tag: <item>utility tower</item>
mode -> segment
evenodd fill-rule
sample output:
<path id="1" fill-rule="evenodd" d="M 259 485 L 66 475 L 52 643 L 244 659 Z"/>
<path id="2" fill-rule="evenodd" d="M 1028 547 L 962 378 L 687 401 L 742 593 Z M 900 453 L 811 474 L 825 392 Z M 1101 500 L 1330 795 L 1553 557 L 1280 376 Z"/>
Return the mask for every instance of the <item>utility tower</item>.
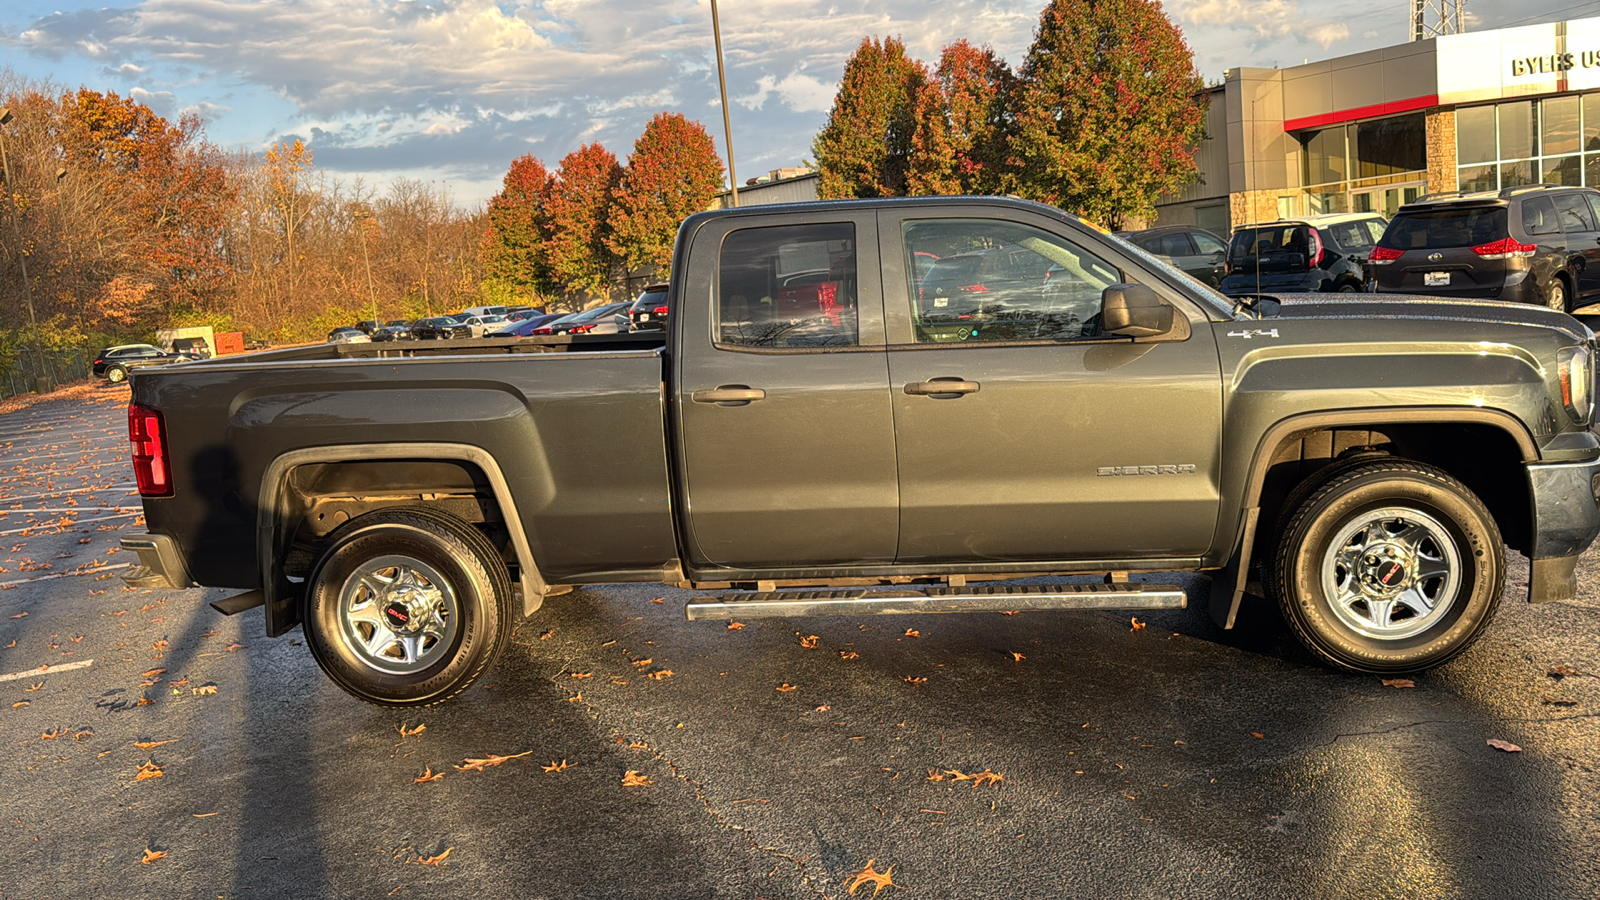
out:
<path id="1" fill-rule="evenodd" d="M 1411 11 L 1409 40 L 1413 42 L 1451 34 L 1464 33 L 1464 20 L 1465 0 L 1409 0 Z"/>

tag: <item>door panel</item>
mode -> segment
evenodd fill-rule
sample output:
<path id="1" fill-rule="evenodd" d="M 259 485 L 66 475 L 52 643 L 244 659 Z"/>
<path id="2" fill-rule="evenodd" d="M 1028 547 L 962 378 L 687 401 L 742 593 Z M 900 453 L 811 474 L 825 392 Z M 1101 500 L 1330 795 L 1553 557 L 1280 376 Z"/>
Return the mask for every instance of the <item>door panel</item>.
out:
<path id="1" fill-rule="evenodd" d="M 1194 556 L 1209 550 L 1218 511 L 1221 384 L 1214 338 L 1200 311 L 1178 304 L 1177 314 L 1191 318 L 1186 340 L 1137 344 L 1098 331 L 1099 292 L 1124 277 L 1114 251 L 1090 238 L 1042 222 L 1024 228 L 1014 221 L 960 220 L 912 211 L 883 215 L 882 249 L 900 283 L 886 282 L 890 371 L 901 485 L 899 563 L 1011 560 L 1080 560 Z M 1051 258 L 1050 278 L 1037 286 L 1007 283 L 1012 299 L 1001 309 L 972 308 L 964 339 L 946 338 L 942 324 L 925 316 L 932 271 L 918 283 L 905 279 L 907 253 L 932 253 L 965 243 L 990 253 L 1032 250 Z M 1029 322 L 1056 321 L 1057 325 L 1032 330 L 1050 341 L 1026 340 Z M 937 393 L 940 381 L 966 382 L 960 392 Z M 1058 326 L 1061 316 L 1080 323 L 1072 329 Z"/>
<path id="2" fill-rule="evenodd" d="M 676 397 L 691 561 L 696 564 L 755 569 L 891 562 L 898 538 L 898 472 L 882 330 L 881 284 L 872 215 L 834 215 L 823 221 L 773 226 L 774 217 L 717 219 L 695 236 L 694 253 L 701 259 L 719 259 L 715 272 L 695 282 L 709 266 L 699 266 L 689 280 L 691 294 L 704 291 L 710 302 L 679 298 L 681 341 Z M 760 221 L 764 227 L 739 227 L 742 221 Z"/>

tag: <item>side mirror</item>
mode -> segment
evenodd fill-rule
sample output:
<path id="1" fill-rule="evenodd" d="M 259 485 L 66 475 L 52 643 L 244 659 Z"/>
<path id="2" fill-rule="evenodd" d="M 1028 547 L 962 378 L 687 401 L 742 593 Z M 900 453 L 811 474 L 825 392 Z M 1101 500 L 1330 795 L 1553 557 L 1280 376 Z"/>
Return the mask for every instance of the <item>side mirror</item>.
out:
<path id="1" fill-rule="evenodd" d="M 1109 286 L 1102 294 L 1101 324 L 1104 332 L 1133 338 L 1152 337 L 1166 334 L 1172 330 L 1174 309 L 1144 285 L 1120 283 Z"/>

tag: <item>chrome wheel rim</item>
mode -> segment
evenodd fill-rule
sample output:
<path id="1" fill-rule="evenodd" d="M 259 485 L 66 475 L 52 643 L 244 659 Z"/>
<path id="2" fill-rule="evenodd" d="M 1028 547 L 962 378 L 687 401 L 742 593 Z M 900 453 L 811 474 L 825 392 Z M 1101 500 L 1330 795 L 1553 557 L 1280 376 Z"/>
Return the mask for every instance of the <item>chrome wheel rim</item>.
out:
<path id="1" fill-rule="evenodd" d="M 374 558 L 356 569 L 345 581 L 338 605 L 341 637 L 357 658 L 369 668 L 388 674 L 413 674 L 434 664 L 447 653 L 459 629 L 459 603 L 453 587 L 436 569 L 415 558 L 397 555 Z"/>
<path id="2" fill-rule="evenodd" d="M 1550 294 L 1549 304 L 1550 308 L 1559 311 L 1566 311 L 1566 305 L 1564 283 L 1559 280 L 1552 283 Z"/>
<path id="3" fill-rule="evenodd" d="M 1336 534 L 1324 556 L 1321 575 L 1324 591 L 1339 622 L 1357 633 L 1378 640 L 1400 640 L 1419 634 L 1436 624 L 1456 601 L 1461 585 L 1461 555 L 1452 536 L 1440 521 L 1413 508 L 1393 507 L 1368 511 L 1349 522 Z"/>
<path id="4" fill-rule="evenodd" d="M 107 374 L 108 380 L 114 383 L 121 382 L 126 376 L 122 369 L 112 369 Z"/>

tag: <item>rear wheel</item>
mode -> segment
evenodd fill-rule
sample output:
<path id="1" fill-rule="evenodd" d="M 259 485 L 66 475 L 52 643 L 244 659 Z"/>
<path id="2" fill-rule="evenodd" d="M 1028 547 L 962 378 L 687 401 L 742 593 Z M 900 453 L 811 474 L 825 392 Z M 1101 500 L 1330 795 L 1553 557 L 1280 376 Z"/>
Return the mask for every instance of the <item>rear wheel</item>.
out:
<path id="1" fill-rule="evenodd" d="M 325 673 L 345 691 L 371 704 L 399 707 L 436 704 L 462 693 L 488 669 L 510 638 L 512 589 L 506 569 L 485 537 L 463 521 L 425 509 L 401 509 L 376 512 L 353 521 L 338 533 L 318 562 L 309 583 L 304 620 L 308 646 Z"/>
<path id="2" fill-rule="evenodd" d="M 1547 294 L 1547 306 L 1551 309 L 1563 312 L 1569 312 L 1568 292 L 1564 278 L 1558 276 L 1553 279 Z"/>
<path id="3" fill-rule="evenodd" d="M 1328 479 L 1300 504 L 1283 530 L 1270 574 L 1274 591 L 1288 623 L 1308 649 L 1330 665 L 1349 671 L 1384 674 L 1428 669 L 1461 653 L 1480 635 L 1497 608 L 1504 581 L 1503 545 L 1496 524 L 1480 500 L 1464 485 L 1439 469 L 1413 462 L 1385 460 L 1352 467 Z"/>
<path id="4" fill-rule="evenodd" d="M 106 374 L 108 381 L 112 383 L 120 383 L 126 380 L 128 375 L 127 370 L 121 366 L 113 366 L 107 369 Z"/>

